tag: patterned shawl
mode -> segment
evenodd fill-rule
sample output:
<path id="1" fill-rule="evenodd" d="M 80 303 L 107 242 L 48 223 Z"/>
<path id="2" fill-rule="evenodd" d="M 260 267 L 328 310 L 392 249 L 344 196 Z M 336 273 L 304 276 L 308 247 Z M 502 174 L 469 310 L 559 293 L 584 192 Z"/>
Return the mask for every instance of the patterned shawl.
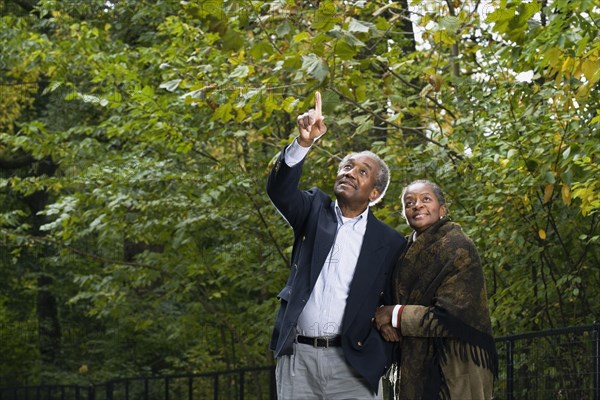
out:
<path id="1" fill-rule="evenodd" d="M 396 380 L 396 389 L 400 389 L 402 398 L 415 398 L 430 399 L 448 396 L 448 389 L 443 379 L 440 366 L 447 361 L 447 356 L 458 357 L 463 361 L 469 361 L 488 369 L 496 376 L 498 367 L 496 348 L 492 333 L 484 278 L 480 259 L 474 244 L 465 234 L 459 225 L 444 218 L 413 239 L 414 235 L 410 235 L 407 249 L 399 260 L 393 279 L 395 304 L 427 306 L 426 311 L 421 322 L 425 333 L 422 337 L 402 337 L 398 345 L 396 359 L 400 364 L 397 370 L 400 374 Z"/>

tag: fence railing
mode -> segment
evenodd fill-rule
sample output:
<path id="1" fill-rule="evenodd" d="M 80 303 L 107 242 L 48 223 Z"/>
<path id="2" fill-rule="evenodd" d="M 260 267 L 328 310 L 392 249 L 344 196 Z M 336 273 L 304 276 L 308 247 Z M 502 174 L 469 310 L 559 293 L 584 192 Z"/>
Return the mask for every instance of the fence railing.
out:
<path id="1" fill-rule="evenodd" d="M 87 386 L 75 385 L 46 385 L 4 388 L 0 388 L 0 400 L 211 400 L 259 400 L 276 399 L 274 366 L 268 366 L 195 374 L 183 374 L 148 377 L 120 378 L 101 383 L 93 384 Z"/>
<path id="2" fill-rule="evenodd" d="M 499 378 L 495 385 L 494 399 L 519 400 L 600 400 L 600 322 L 589 325 L 506 336 L 495 338 L 499 354 Z M 186 374 L 151 377 L 121 378 L 87 386 L 69 385 L 46 385 L 23 387 L 0 388 L 0 400 L 217 400 L 276 400 L 274 366 L 268 366 L 198 374 Z"/>
<path id="3" fill-rule="evenodd" d="M 495 338 L 500 360 L 499 379 L 495 386 L 495 398 L 510 400 L 545 400 L 549 399 L 566 400 L 600 400 L 600 323 L 596 322 L 593 325 L 558 329 L 513 335 Z"/>

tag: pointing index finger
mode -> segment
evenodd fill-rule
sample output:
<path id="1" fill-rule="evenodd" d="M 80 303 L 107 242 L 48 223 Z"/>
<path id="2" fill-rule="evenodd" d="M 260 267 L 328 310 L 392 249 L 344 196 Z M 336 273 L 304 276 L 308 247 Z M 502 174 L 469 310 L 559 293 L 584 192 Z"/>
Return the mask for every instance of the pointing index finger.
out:
<path id="1" fill-rule="evenodd" d="M 322 114 L 322 104 L 321 95 L 319 91 L 318 90 L 315 94 L 315 109 L 317 116 L 321 116 Z"/>

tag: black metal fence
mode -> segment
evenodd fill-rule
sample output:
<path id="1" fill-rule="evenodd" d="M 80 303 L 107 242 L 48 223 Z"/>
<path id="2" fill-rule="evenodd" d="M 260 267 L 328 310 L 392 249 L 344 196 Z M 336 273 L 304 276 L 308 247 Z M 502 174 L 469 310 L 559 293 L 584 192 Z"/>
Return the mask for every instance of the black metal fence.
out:
<path id="1" fill-rule="evenodd" d="M 110 381 L 103 385 L 98 385 L 92 389 L 93 395 L 88 400 L 127 400 L 131 399 L 150 400 L 159 399 L 163 400 L 222 399 L 255 399 L 259 400 L 266 399 L 275 399 L 275 383 L 273 371 L 273 367 L 260 367 L 202 374 L 189 375 L 173 375 L 149 378 L 120 379 Z"/>
<path id="2" fill-rule="evenodd" d="M 495 386 L 494 399 L 519 400 L 600 400 L 600 322 L 593 325 L 543 331 L 500 337 L 496 339 L 500 360 L 499 378 Z M 116 379 L 88 386 L 66 385 L 50 385 L 26 387 L 0 388 L 0 400 L 211 400 L 276 400 L 274 366 L 199 374 L 190 374 Z"/>
<path id="3" fill-rule="evenodd" d="M 495 399 L 518 400 L 600 400 L 600 322 L 588 326 L 574 327 L 500 337 L 496 339 L 500 360 L 500 368 L 499 379 L 495 387 Z"/>
<path id="4" fill-rule="evenodd" d="M 276 400 L 274 366 L 267 367 L 247 368 L 234 370 L 196 374 L 185 374 L 150 377 L 121 378 L 87 386 L 69 385 L 47 385 L 6 388 L 0 388 L 0 400 L 211 400 Z"/>

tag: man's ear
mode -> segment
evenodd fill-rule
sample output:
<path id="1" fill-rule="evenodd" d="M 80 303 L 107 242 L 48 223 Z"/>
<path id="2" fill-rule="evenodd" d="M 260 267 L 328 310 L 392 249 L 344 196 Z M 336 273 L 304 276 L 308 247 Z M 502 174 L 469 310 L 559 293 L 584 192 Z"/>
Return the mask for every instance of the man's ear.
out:
<path id="1" fill-rule="evenodd" d="M 377 188 L 373 188 L 369 196 L 369 201 L 372 202 L 378 199 L 380 195 L 380 193 L 378 189 Z"/>

